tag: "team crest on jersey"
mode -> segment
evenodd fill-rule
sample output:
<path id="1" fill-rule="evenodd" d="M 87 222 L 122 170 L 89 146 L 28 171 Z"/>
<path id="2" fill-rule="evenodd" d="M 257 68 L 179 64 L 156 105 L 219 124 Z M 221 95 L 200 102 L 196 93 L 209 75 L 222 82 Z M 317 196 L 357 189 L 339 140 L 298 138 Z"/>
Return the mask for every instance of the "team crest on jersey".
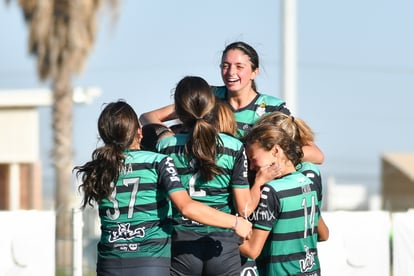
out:
<path id="1" fill-rule="evenodd" d="M 258 107 L 256 110 L 256 114 L 260 117 L 266 113 L 266 105 L 263 101 Z"/>
<path id="2" fill-rule="evenodd" d="M 131 227 L 130 223 L 118 223 L 118 230 L 116 231 L 112 231 L 110 236 L 109 238 L 109 242 L 113 242 L 121 240 L 130 240 L 134 238 L 141 238 L 145 236 L 145 227 L 136 227 L 135 229 L 131 229 Z"/>
<path id="3" fill-rule="evenodd" d="M 304 259 L 300 260 L 300 268 L 302 273 L 305 272 L 306 272 L 311 269 L 315 264 L 315 253 L 310 251 L 309 247 L 305 245 L 304 248 L 305 248 L 306 256 Z"/>
<path id="4" fill-rule="evenodd" d="M 243 124 L 242 128 L 244 131 L 248 131 L 250 127 L 249 124 Z"/>

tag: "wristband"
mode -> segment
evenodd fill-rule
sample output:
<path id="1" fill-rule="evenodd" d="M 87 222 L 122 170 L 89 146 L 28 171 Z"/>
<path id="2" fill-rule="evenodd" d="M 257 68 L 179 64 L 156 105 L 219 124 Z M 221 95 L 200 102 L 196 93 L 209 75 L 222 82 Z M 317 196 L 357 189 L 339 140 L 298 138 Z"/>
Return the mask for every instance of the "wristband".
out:
<path id="1" fill-rule="evenodd" d="M 238 223 L 238 216 L 240 215 L 236 214 L 235 217 L 236 217 L 235 222 L 231 229 L 234 231 L 236 230 Z"/>

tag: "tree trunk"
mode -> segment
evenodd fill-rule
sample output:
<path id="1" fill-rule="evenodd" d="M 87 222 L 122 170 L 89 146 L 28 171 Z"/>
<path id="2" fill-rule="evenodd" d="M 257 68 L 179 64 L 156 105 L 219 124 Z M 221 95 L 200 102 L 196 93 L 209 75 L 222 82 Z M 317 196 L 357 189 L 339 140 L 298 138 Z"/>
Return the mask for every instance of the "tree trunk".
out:
<path id="1" fill-rule="evenodd" d="M 71 186 L 72 161 L 73 157 L 72 146 L 73 103 L 72 98 L 71 73 L 66 66 L 62 66 L 57 74 L 53 84 L 53 113 L 52 111 L 54 141 L 53 158 L 56 180 L 56 199 L 55 203 L 56 217 L 56 262 L 57 270 L 66 270 L 70 271 L 71 259 L 71 211 L 74 192 Z"/>

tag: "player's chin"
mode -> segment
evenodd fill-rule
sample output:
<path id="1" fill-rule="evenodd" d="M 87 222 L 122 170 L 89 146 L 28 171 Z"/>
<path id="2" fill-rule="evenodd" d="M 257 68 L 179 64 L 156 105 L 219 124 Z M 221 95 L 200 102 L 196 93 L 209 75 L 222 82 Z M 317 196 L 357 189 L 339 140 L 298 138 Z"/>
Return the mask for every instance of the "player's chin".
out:
<path id="1" fill-rule="evenodd" d="M 236 91 L 238 90 L 240 85 L 239 86 L 239 82 L 225 82 L 225 84 L 228 90 L 231 91 Z"/>

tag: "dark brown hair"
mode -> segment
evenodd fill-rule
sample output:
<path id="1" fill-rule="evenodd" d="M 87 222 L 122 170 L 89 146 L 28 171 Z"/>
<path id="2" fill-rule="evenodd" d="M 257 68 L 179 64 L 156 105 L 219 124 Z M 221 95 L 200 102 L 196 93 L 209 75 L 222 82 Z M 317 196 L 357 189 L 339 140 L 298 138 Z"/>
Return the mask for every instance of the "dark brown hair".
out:
<path id="1" fill-rule="evenodd" d="M 104 145 L 95 149 L 92 154 L 92 160 L 81 166 L 74 167 L 77 177 L 81 176 L 81 183 L 78 189 L 83 191 L 83 197 L 82 208 L 85 208 L 88 204 L 92 206 L 93 202 L 99 202 L 103 199 L 108 197 L 112 193 L 115 183 L 118 179 L 120 170 L 123 166 L 125 161 L 124 150 L 128 149 L 135 139 L 138 128 L 140 127 L 137 115 L 131 106 L 124 101 L 118 101 L 107 104 L 101 113 L 98 120 L 98 127 L 99 135 L 102 140 Z"/>
<path id="2" fill-rule="evenodd" d="M 212 180 L 214 176 L 222 172 L 216 163 L 216 158 L 220 151 L 219 147 L 222 143 L 214 124 L 216 111 L 215 96 L 211 92 L 209 84 L 205 80 L 200 77 L 194 76 L 186 76 L 176 86 L 174 97 L 175 103 L 175 111 L 178 117 L 182 122 L 184 127 L 188 129 L 189 133 L 189 138 L 185 146 L 185 154 L 188 156 L 189 160 L 194 158 L 197 166 L 200 172 L 200 176 L 206 181 Z"/>

